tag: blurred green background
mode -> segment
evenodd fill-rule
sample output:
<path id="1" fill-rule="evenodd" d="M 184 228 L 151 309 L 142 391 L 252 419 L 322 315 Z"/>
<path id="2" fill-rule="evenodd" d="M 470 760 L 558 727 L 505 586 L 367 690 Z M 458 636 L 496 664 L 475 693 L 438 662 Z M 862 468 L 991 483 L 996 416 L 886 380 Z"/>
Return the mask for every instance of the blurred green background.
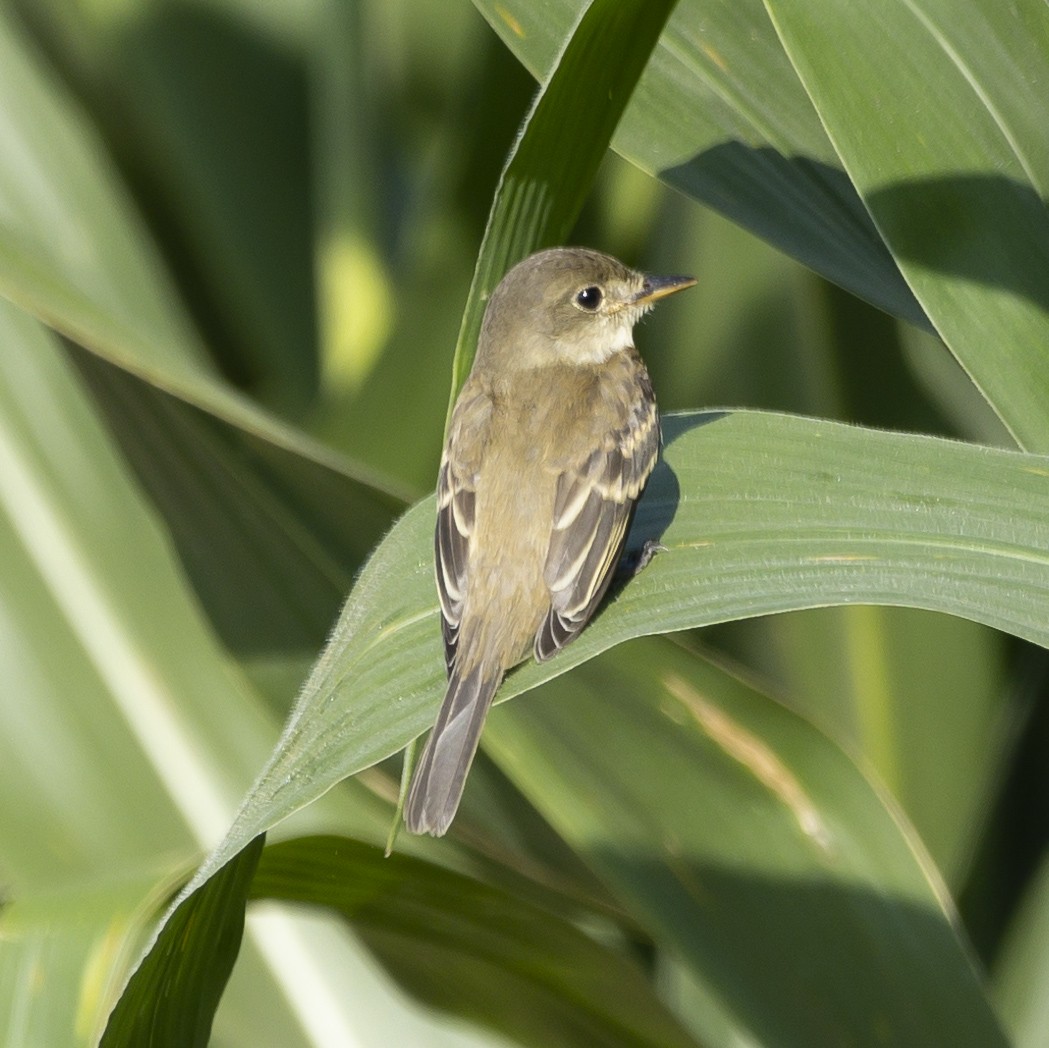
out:
<path id="1" fill-rule="evenodd" d="M 10 887 L 0 959 L 10 1044 L 94 1043 L 117 984 L 158 907 L 225 827 L 264 759 L 366 556 L 403 509 L 434 487 L 456 340 L 494 189 L 537 83 L 470 3 L 441 0 L 6 0 L 0 7 L 0 163 L 4 429 L 4 672 L 0 878 Z M 625 663 L 598 660 L 587 690 L 626 664 L 666 665 L 697 652 L 776 711 L 784 706 L 867 777 L 900 837 L 936 863 L 928 882 L 953 907 L 1019 1045 L 1047 1044 L 1039 986 L 1049 963 L 1043 860 L 1049 804 L 1044 651 L 971 622 L 910 609 L 860 605 L 760 617 L 679 636 L 672 652 L 634 641 Z M 647 318 L 637 334 L 664 412 L 710 406 L 765 409 L 1011 447 L 1009 432 L 933 333 L 882 312 L 609 151 L 572 238 L 656 273 L 694 273 L 699 286 Z M 659 1035 L 517 1025 L 445 989 L 436 993 L 373 926 L 351 935 L 333 918 L 262 909 L 216 1021 L 215 1045 L 660 1043 Z M 710 994 L 613 877 L 517 791 L 513 734 L 498 721 L 464 809 L 468 824 L 458 841 L 399 843 L 398 850 L 477 877 L 591 932 L 611 957 L 626 958 L 695 1044 L 799 1044 L 747 1015 L 746 993 L 732 997 L 736 1026 L 704 1001 Z M 281 829 L 335 831 L 381 845 L 394 807 L 397 763 L 368 771 Z M 828 1036 L 823 1044 L 900 1043 L 868 1026 L 869 1039 Z"/>

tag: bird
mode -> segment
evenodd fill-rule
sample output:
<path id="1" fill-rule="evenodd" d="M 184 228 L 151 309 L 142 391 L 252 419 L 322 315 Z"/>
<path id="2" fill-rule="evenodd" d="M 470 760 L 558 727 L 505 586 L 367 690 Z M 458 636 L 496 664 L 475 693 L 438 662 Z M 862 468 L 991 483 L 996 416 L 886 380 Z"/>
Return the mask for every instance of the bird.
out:
<path id="1" fill-rule="evenodd" d="M 657 405 L 649 374 L 634 345 L 633 326 L 659 299 L 696 284 L 694 277 L 649 277 L 600 252 L 578 246 L 537 251 L 510 269 L 491 294 L 481 326 L 474 363 L 452 410 L 438 474 L 435 566 L 448 682 L 442 705 L 414 772 L 403 814 L 408 831 L 443 836 L 456 814 L 489 708 L 507 671 L 533 654 L 536 660 L 548 660 L 579 634 L 596 611 L 617 569 L 635 506 L 656 463 L 662 443 Z"/>

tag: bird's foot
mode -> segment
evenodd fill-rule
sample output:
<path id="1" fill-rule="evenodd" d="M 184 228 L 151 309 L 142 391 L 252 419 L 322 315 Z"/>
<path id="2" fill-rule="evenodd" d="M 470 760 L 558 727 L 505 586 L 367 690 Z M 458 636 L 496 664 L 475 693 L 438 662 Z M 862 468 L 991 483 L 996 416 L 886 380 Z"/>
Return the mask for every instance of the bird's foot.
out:
<path id="1" fill-rule="evenodd" d="M 657 553 L 668 551 L 666 547 L 657 541 L 649 538 L 639 550 L 626 554 L 621 561 L 618 572 L 625 581 L 635 577 L 649 565 Z"/>

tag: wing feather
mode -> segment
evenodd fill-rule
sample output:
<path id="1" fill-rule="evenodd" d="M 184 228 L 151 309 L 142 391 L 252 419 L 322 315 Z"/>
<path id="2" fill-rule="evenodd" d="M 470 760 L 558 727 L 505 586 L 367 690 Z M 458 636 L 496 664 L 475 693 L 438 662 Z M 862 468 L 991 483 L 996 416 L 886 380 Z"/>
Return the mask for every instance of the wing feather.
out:
<path id="1" fill-rule="evenodd" d="M 475 525 L 477 463 L 454 456 L 448 451 L 458 443 L 452 438 L 466 430 L 473 430 L 473 436 L 486 425 L 491 415 L 491 401 L 483 395 L 461 397 L 453 416 L 439 474 L 437 490 L 437 518 L 435 532 L 435 555 L 436 579 L 441 611 L 446 667 L 451 672 L 457 648 L 470 553 L 470 547 Z M 468 447 L 480 447 L 482 442 L 475 439 L 466 441 Z"/>
<path id="2" fill-rule="evenodd" d="M 625 425 L 608 435 L 601 448 L 591 452 L 581 464 L 565 468 L 558 479 L 554 505 L 554 524 L 543 576 L 551 594 L 551 607 L 535 637 L 534 652 L 539 661 L 549 658 L 575 637 L 592 616 L 611 581 L 624 545 L 635 505 L 657 460 L 660 436 L 656 406 L 646 374 L 642 373 L 641 396 L 627 414 Z"/>

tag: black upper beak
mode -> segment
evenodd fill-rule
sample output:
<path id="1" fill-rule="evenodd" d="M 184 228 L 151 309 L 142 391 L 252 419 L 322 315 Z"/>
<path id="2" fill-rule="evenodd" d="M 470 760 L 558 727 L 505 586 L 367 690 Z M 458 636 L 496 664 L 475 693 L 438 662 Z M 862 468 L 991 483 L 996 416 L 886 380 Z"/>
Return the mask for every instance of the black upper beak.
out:
<path id="1" fill-rule="evenodd" d="M 649 304 L 676 292 L 693 286 L 698 282 L 695 278 L 688 276 L 673 276 L 663 277 L 646 275 L 641 289 L 633 300 L 637 304 Z"/>

